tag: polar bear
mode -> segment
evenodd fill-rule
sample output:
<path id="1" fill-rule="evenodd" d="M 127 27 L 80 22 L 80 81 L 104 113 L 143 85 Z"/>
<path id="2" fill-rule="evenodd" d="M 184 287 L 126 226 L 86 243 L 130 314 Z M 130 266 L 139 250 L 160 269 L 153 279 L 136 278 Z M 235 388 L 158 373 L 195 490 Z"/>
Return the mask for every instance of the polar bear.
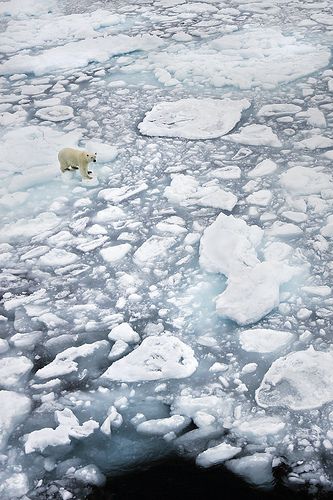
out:
<path id="1" fill-rule="evenodd" d="M 63 148 L 58 154 L 58 158 L 60 165 L 61 172 L 65 172 L 66 170 L 79 169 L 81 175 L 83 179 L 92 179 L 91 172 L 92 171 L 88 171 L 88 164 L 91 162 L 96 162 L 96 157 L 97 153 L 90 153 L 86 151 L 79 150 L 71 148 Z"/>

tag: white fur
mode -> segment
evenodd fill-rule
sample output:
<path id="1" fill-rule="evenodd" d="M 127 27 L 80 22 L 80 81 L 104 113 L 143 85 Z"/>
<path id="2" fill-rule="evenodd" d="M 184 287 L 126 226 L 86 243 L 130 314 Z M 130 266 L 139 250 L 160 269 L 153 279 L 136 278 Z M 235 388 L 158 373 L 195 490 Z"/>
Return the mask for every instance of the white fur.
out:
<path id="1" fill-rule="evenodd" d="M 83 179 L 92 179 L 92 177 L 88 171 L 88 164 L 91 162 L 96 162 L 96 153 L 90 153 L 86 151 L 79 150 L 71 148 L 63 148 L 58 154 L 58 159 L 60 164 L 60 168 L 63 173 L 67 170 L 70 170 L 79 168 L 81 175 Z"/>

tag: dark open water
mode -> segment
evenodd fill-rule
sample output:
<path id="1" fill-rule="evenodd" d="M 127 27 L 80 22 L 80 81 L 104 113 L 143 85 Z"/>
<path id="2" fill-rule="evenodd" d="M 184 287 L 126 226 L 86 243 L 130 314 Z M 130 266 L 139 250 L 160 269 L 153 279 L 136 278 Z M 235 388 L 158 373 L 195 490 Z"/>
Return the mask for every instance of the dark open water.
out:
<path id="1" fill-rule="evenodd" d="M 252 487 L 222 467 L 216 467 L 208 469 L 197 468 L 194 463 L 178 459 L 171 459 L 146 468 L 109 479 L 103 488 L 96 488 L 88 498 L 92 500 L 222 500 L 277 500 L 333 500 L 333 493 L 318 492 L 311 494 L 304 490 L 295 491 L 285 487 L 278 471 L 276 477 L 276 483 L 274 489 L 268 491 Z"/>

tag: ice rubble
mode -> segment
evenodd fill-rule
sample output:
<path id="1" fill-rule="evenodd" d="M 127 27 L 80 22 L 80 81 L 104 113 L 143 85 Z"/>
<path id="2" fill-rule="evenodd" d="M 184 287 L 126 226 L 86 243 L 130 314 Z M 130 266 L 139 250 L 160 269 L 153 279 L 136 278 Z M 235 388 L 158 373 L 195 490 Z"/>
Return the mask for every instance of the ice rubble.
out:
<path id="1" fill-rule="evenodd" d="M 218 9 L 214 4 L 172 0 L 136 5 L 117 13 L 117 6 L 83 12 L 64 14 L 54 2 L 9 0 L 0 7 L 6 18 L 1 36 L 3 51 L 0 109 L 2 139 L 0 204 L 4 219 L 0 239 L 3 306 L 0 312 L 2 379 L 0 395 L 1 498 L 52 496 L 57 488 L 64 497 L 85 495 L 87 484 L 103 485 L 106 473 L 175 451 L 193 457 L 203 467 L 221 463 L 256 485 L 270 485 L 276 460 L 282 454 L 293 471 L 288 480 L 325 486 L 331 481 L 320 460 L 332 447 L 331 357 L 329 330 L 332 313 L 329 250 L 333 233 L 332 210 L 333 189 L 329 166 L 332 154 L 330 93 L 333 79 L 331 70 L 317 72 L 329 62 L 326 26 L 314 3 L 298 4 L 297 12 L 282 3 L 289 24 L 284 31 L 270 27 L 281 7 L 238 0 L 229 8 Z M 55 153 L 64 146 L 81 147 L 97 153 L 96 182 L 81 183 L 75 172 L 61 176 Z M 225 87 L 222 99 L 218 88 Z"/>
<path id="2" fill-rule="evenodd" d="M 289 82 L 313 72 L 327 65 L 330 57 L 329 50 L 323 46 L 314 45 L 298 40 L 292 36 L 284 36 L 278 28 L 265 28 L 240 29 L 237 33 L 227 34 L 220 38 L 214 39 L 198 46 L 177 50 L 167 50 L 160 54 L 149 56 L 155 66 L 166 68 L 172 77 L 179 81 L 185 82 L 193 80 L 199 83 L 204 82 L 216 87 L 231 85 L 244 89 L 261 85 L 271 88 L 281 83 Z"/>
<path id="3" fill-rule="evenodd" d="M 62 447 L 70 445 L 72 437 L 79 440 L 84 439 L 91 435 L 95 430 L 99 428 L 99 423 L 93 420 L 89 420 L 80 425 L 79 421 L 72 411 L 68 408 L 63 409 L 65 410 L 55 412 L 55 419 L 58 425 L 55 429 L 51 428 L 45 428 L 33 431 L 25 436 L 25 450 L 26 454 L 37 452 L 45 453 L 54 447 Z"/>
<path id="4" fill-rule="evenodd" d="M 237 124 L 241 118 L 242 112 L 250 107 L 250 102 L 245 99 L 240 100 L 222 99 L 195 99 L 191 98 L 173 102 L 163 102 L 155 105 L 151 111 L 147 113 L 144 119 L 139 125 L 139 129 L 141 133 L 151 136 L 180 137 L 190 139 L 213 139 L 224 135 L 231 131 Z"/>

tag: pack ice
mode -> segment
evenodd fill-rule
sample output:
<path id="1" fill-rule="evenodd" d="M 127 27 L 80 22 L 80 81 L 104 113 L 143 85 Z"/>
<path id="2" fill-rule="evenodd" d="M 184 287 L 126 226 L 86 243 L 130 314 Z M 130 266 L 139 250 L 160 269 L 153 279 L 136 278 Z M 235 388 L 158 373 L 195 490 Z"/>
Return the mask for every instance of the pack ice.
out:
<path id="1" fill-rule="evenodd" d="M 333 156 L 333 70 L 329 67 L 332 24 L 329 2 L 234 1 L 226 5 L 216 1 L 167 0 L 131 2 L 8 0 L 0 4 L 1 29 L 0 282 L 0 499 L 86 499 L 94 487 L 99 496 L 108 477 L 180 455 L 201 467 L 224 467 L 256 488 L 273 489 L 276 481 L 317 495 L 332 491 L 333 410 L 331 325 L 333 314 L 331 249 L 333 234 L 333 191 L 331 163 Z M 81 181 L 78 170 L 61 173 L 56 154 L 65 146 L 97 153 L 97 162 L 89 165 L 94 179 Z"/>

